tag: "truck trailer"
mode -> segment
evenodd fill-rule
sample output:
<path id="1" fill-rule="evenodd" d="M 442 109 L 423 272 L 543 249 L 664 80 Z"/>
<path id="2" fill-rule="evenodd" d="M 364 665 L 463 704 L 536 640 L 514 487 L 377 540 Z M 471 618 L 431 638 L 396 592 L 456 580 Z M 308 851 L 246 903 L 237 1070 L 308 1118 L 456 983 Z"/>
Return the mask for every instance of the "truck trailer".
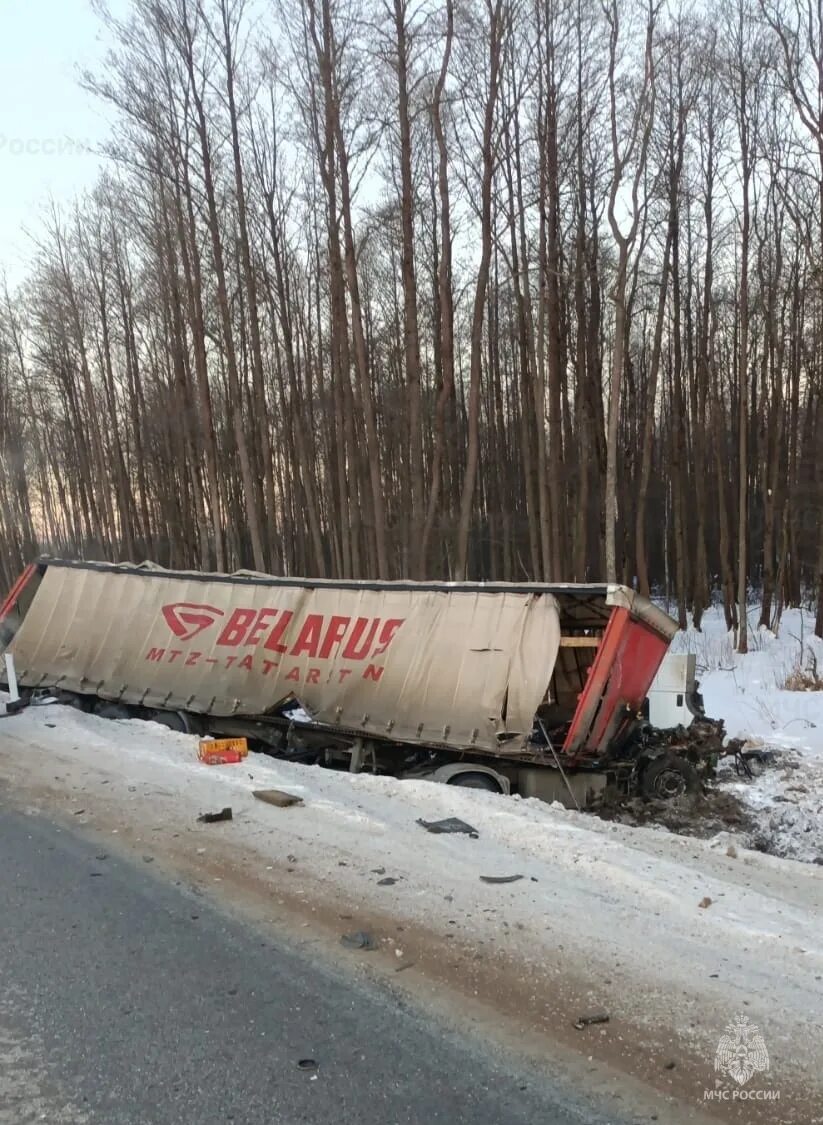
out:
<path id="1" fill-rule="evenodd" d="M 145 718 L 191 733 L 248 738 L 256 748 L 291 760 L 433 780 L 589 806 L 613 790 L 666 799 L 698 788 L 701 774 L 723 751 L 723 724 L 706 719 L 694 680 L 694 658 L 665 658 L 678 623 L 636 591 L 616 584 L 429 582 L 302 579 L 241 571 L 228 575 L 166 570 L 154 564 L 110 564 L 43 557 L 26 568 L 0 608 L 0 652 L 13 655 L 19 686 L 110 718 Z M 666 730 L 650 723 L 649 698 L 670 715 Z M 660 691 L 649 694 L 659 672 Z"/>

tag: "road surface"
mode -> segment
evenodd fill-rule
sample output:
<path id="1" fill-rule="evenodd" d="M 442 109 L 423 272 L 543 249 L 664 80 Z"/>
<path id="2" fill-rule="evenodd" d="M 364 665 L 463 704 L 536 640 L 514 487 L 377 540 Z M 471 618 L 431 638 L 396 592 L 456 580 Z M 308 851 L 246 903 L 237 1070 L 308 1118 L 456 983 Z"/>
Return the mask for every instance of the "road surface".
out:
<path id="1" fill-rule="evenodd" d="M 152 866 L 117 858 L 77 830 L 4 807 L 0 799 L 0 1125 L 45 1121 L 50 1125 L 212 1125 L 229 1121 L 242 1125 L 388 1125 L 442 1123 L 446 1125 L 565 1125 L 623 1120 L 610 1113 L 601 1117 L 558 1088 L 549 1067 L 524 1071 L 499 1049 L 448 1032 L 381 989 L 349 976 L 175 885 Z M 316 1069 L 299 1069 L 300 1059 L 314 1059 Z"/>

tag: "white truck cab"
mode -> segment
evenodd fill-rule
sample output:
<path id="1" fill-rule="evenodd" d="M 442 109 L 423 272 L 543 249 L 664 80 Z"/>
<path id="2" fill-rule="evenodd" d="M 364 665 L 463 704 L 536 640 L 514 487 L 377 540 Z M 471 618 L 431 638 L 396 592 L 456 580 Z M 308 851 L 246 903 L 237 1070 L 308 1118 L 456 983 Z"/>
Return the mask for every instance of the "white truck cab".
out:
<path id="1" fill-rule="evenodd" d="M 665 657 L 649 690 L 647 698 L 649 723 L 655 727 L 663 730 L 682 726 L 687 729 L 694 719 L 703 715 L 703 704 L 696 680 L 696 656 L 692 654 L 675 654 L 669 653 Z"/>

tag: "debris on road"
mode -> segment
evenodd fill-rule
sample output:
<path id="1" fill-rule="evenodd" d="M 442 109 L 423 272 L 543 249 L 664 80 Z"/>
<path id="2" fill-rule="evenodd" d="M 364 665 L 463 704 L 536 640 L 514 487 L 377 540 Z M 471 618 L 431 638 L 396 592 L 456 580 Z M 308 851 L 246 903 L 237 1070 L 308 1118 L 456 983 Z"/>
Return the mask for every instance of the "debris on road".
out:
<path id="1" fill-rule="evenodd" d="M 315 1059 L 311 1058 L 302 1058 L 297 1061 L 297 1068 L 306 1071 L 316 1070 L 318 1065 Z"/>
<path id="2" fill-rule="evenodd" d="M 225 807 L 218 812 L 209 812 L 201 814 L 197 817 L 198 822 L 205 823 L 215 823 L 225 821 L 231 821 L 233 817 L 232 807 Z"/>
<path id="3" fill-rule="evenodd" d="M 698 908 L 705 909 L 711 906 L 713 901 L 709 896 L 705 896 L 698 904 Z"/>
<path id="4" fill-rule="evenodd" d="M 303 804 L 303 798 L 299 796 L 278 789 L 254 790 L 252 795 L 257 799 L 265 803 L 278 807 L 285 808 Z"/>
<path id="5" fill-rule="evenodd" d="M 398 880 L 393 877 L 386 877 L 378 880 L 377 885 L 380 886 L 390 886 L 396 884 Z"/>
<path id="6" fill-rule="evenodd" d="M 200 761 L 207 765 L 238 764 L 248 755 L 248 747 L 247 738 L 237 738 L 215 739 L 209 738 L 200 740 L 198 748 L 198 757 Z"/>
<path id="7" fill-rule="evenodd" d="M 350 949 L 375 950 L 376 944 L 372 936 L 367 932 L 363 931 L 359 931 L 354 933 L 341 935 L 341 944 Z"/>
<path id="8" fill-rule="evenodd" d="M 479 877 L 481 881 L 490 884 L 504 884 L 516 882 L 524 878 L 523 874 L 514 874 L 516 875 L 502 876 L 494 876 L 480 875 Z"/>
<path id="9" fill-rule="evenodd" d="M 579 1017 L 573 1026 L 577 1029 L 580 1030 L 592 1025 L 603 1024 L 608 1023 L 610 1019 L 609 1014 L 604 1012 L 597 1012 Z"/>
<path id="10" fill-rule="evenodd" d="M 415 822 L 434 834 L 466 834 L 475 839 L 479 838 L 479 832 L 468 823 L 456 817 L 451 817 L 436 821 L 429 822 L 419 817 Z"/>

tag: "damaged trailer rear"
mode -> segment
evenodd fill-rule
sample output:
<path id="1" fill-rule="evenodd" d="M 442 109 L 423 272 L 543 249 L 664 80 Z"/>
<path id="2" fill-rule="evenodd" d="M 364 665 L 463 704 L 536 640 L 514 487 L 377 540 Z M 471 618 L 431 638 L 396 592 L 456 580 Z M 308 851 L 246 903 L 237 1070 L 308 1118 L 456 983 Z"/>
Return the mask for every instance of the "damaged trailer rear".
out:
<path id="1" fill-rule="evenodd" d="M 611 779 L 635 787 L 652 761 L 670 753 L 670 736 L 656 737 L 643 717 L 644 701 L 678 626 L 669 616 L 630 589 L 615 585 L 336 581 L 273 577 L 246 571 L 228 575 L 169 571 L 153 565 L 90 563 L 44 558 L 28 567 L 0 609 L 0 650 L 13 653 L 20 685 L 30 690 L 47 688 L 69 701 L 117 717 L 135 714 L 194 731 L 251 737 L 284 756 L 467 784 L 562 800 L 572 775 L 587 774 L 574 799 L 582 804 Z M 688 748 L 678 785 L 689 783 L 698 754 Z M 718 750 L 721 732 L 711 723 L 711 750 Z"/>

